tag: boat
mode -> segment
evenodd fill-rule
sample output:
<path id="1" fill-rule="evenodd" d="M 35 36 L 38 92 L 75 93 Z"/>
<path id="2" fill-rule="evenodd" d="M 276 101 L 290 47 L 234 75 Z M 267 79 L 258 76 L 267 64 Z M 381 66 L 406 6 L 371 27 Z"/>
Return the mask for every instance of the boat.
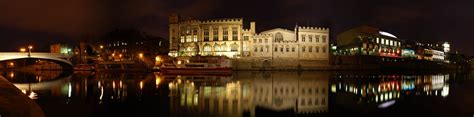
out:
<path id="1" fill-rule="evenodd" d="M 210 75 L 225 75 L 232 74 L 231 62 L 230 59 L 224 56 L 194 56 L 190 57 L 178 57 L 171 60 L 165 61 L 160 68 L 161 72 L 165 74 L 170 74 L 191 75 L 207 74 Z"/>

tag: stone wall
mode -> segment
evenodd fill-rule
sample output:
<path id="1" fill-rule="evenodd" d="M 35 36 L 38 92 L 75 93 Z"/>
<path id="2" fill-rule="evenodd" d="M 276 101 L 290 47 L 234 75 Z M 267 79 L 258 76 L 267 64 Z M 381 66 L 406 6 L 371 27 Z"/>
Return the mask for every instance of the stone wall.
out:
<path id="1" fill-rule="evenodd" d="M 327 70 L 331 69 L 329 62 L 330 61 L 324 60 L 297 60 L 293 59 L 277 58 L 241 58 L 237 59 L 233 59 L 232 62 L 233 70 Z"/>

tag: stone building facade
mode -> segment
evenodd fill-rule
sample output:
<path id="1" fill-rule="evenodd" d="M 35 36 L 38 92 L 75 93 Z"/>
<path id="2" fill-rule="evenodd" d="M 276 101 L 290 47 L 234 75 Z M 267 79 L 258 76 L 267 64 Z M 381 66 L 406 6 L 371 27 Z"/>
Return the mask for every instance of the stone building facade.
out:
<path id="1" fill-rule="evenodd" d="M 248 63 L 247 68 L 295 67 L 304 67 L 327 66 L 329 59 L 329 28 L 311 27 L 297 26 L 292 30 L 277 28 L 257 33 L 255 27 L 255 22 L 250 22 L 250 29 L 243 29 L 243 18 L 212 20 L 192 20 L 180 21 L 177 16 L 170 16 L 170 56 L 190 56 L 199 55 L 226 56 L 232 58 L 241 58 L 234 62 L 245 62 L 241 65 Z"/>
<path id="2" fill-rule="evenodd" d="M 250 23 L 253 25 L 251 29 L 243 30 L 243 19 L 241 18 L 222 19 L 212 20 L 190 20 L 180 21 L 177 15 L 171 15 L 170 18 L 169 36 L 170 42 L 170 56 L 189 56 L 200 55 L 227 56 L 231 58 L 244 55 L 244 53 L 248 53 L 248 45 L 249 35 L 255 32 L 254 23 Z M 243 38 L 244 34 L 248 37 Z"/>

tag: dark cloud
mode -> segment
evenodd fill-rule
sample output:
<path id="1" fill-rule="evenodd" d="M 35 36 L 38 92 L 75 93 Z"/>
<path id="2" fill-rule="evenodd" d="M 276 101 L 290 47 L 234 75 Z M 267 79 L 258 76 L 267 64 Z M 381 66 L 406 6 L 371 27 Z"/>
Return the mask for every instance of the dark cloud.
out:
<path id="1" fill-rule="evenodd" d="M 101 26 L 106 18 L 103 12 L 102 6 L 95 0 L 2 0 L 0 3 L 0 26 L 4 27 L 17 29 L 29 31 L 48 32 L 55 33 L 74 34 L 83 33 L 90 33 L 95 32 L 100 29 Z"/>
<path id="2" fill-rule="evenodd" d="M 168 32 L 168 16 L 172 13 L 178 13 L 186 18 L 202 19 L 217 18 L 244 18 L 245 22 L 256 21 L 258 31 L 279 27 L 292 29 L 296 24 L 300 25 L 323 26 L 331 28 L 331 38 L 334 39 L 337 33 L 359 25 L 371 25 L 393 33 L 404 39 L 417 40 L 431 42 L 450 41 L 455 49 L 473 54 L 474 47 L 469 45 L 472 41 L 474 31 L 470 28 L 474 26 L 474 9 L 471 1 L 453 1 L 443 2 L 423 0 L 412 1 L 402 0 L 311 0 L 39 0 L 1 0 L 0 5 L 0 41 L 7 42 L 11 39 L 17 39 L 26 43 L 37 38 L 46 39 L 51 37 L 51 42 L 77 39 L 84 35 L 99 35 L 115 28 L 137 28 L 156 36 L 167 37 Z M 0 47 L 4 51 L 6 47 Z"/>

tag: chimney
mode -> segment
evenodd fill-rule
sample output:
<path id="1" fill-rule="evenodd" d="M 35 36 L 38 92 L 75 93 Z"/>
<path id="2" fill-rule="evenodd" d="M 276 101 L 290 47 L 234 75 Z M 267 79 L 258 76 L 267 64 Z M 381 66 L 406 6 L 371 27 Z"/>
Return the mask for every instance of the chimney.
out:
<path id="1" fill-rule="evenodd" d="M 250 22 L 250 31 L 253 33 L 255 33 L 255 22 Z"/>

